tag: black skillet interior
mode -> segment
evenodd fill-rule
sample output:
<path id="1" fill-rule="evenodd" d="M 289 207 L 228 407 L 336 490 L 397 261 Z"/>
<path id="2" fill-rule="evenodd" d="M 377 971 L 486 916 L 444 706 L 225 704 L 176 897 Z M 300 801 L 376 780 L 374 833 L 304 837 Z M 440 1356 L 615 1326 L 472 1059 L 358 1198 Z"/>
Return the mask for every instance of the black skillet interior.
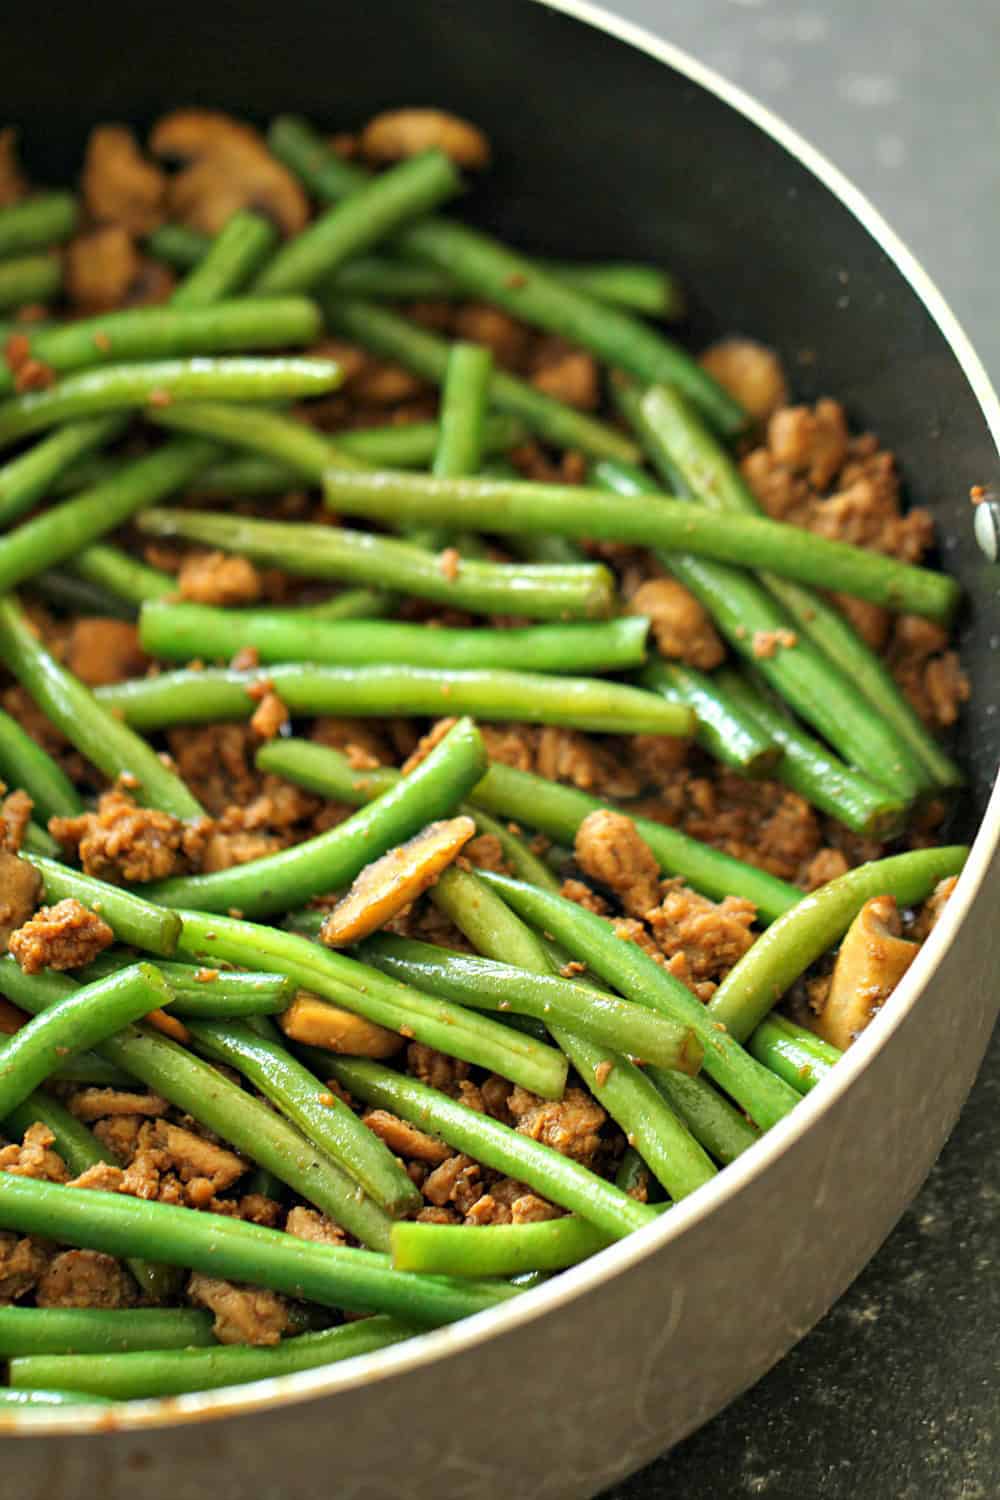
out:
<path id="1" fill-rule="evenodd" d="M 988 568 L 972 539 L 969 487 L 998 478 L 997 454 L 974 394 L 942 334 L 908 283 L 853 215 L 798 161 L 728 105 L 668 67 L 595 29 L 529 0 L 280 0 L 176 0 L 155 9 L 127 0 L 92 0 L 84 6 L 54 6 L 43 18 L 34 7 L 8 5 L 0 29 L 6 66 L 0 122 L 19 125 L 28 161 L 40 178 L 57 184 L 76 171 L 86 131 L 94 121 L 118 119 L 145 125 L 161 111 L 184 104 L 212 106 L 264 121 L 277 112 L 301 112 L 330 130 L 352 127 L 380 108 L 400 104 L 439 105 L 467 115 L 485 128 L 496 148 L 496 169 L 471 193 L 464 212 L 525 247 L 565 256 L 648 258 L 676 269 L 692 296 L 688 335 L 695 344 L 723 331 L 740 331 L 775 344 L 787 361 L 799 399 L 836 394 L 858 425 L 870 425 L 901 458 L 911 502 L 930 505 L 938 519 L 943 563 L 960 578 L 968 594 L 961 649 L 974 689 L 959 749 L 974 778 L 967 825 L 982 811 L 1000 752 L 1000 720 L 992 640 L 1000 630 L 1000 567 Z"/>

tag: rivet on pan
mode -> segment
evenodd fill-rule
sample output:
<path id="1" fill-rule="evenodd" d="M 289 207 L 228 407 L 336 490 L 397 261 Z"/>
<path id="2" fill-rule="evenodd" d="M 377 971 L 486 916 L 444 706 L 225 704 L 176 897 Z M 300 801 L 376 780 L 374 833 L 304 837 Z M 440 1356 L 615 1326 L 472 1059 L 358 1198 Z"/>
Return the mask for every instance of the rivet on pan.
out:
<path id="1" fill-rule="evenodd" d="M 975 506 L 975 515 L 974 527 L 976 539 L 980 548 L 990 562 L 995 564 L 1000 556 L 1000 500 L 984 500 Z"/>

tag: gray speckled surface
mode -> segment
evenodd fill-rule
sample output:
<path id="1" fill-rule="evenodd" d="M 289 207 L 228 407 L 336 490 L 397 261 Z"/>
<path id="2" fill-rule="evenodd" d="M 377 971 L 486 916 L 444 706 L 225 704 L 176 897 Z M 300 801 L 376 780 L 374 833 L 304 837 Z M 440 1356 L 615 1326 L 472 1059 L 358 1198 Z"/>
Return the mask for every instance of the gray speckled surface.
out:
<path id="1" fill-rule="evenodd" d="M 830 1316 L 766 1379 L 680 1448 L 607 1495 L 606 1500 L 650 1500 L 667 1494 L 692 1500 L 763 1496 L 768 1500 L 992 1500 L 1000 1494 L 1000 1425 L 996 1398 L 1000 1318 L 1000 1043 L 996 1042 L 964 1114 L 927 1186 L 886 1245 Z M 1000 230 L 1000 7 L 996 0 L 885 0 L 813 0 L 614 0 L 610 7 L 681 45 L 774 108 L 833 160 L 868 194 L 938 282 L 996 380 L 1000 380 L 1000 331 L 994 273 Z"/>

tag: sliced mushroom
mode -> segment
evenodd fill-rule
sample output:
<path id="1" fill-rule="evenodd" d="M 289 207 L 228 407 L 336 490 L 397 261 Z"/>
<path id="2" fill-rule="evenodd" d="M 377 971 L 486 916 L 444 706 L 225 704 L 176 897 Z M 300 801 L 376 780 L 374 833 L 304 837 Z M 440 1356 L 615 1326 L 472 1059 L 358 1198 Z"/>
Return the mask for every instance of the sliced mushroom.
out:
<path id="1" fill-rule="evenodd" d="M 250 126 L 217 111 L 184 109 L 161 118 L 150 135 L 150 149 L 157 158 L 183 163 L 182 169 L 168 186 L 168 204 L 172 217 L 206 234 L 216 234 L 238 208 L 252 208 L 269 217 L 287 235 L 297 234 L 310 217 L 307 196 L 291 173 L 270 154 L 261 135 Z"/>
<path id="2" fill-rule="evenodd" d="M 90 134 L 82 180 L 83 193 L 87 207 L 95 220 L 118 223 L 133 235 L 148 236 L 163 220 L 168 182 L 163 171 L 144 157 L 131 131 L 123 125 L 110 124 L 96 127 Z"/>
<path id="3" fill-rule="evenodd" d="M 278 1019 L 283 1032 L 295 1041 L 323 1048 L 334 1053 L 379 1059 L 392 1056 L 402 1048 L 406 1039 L 390 1030 L 331 1004 L 306 991 L 299 991 L 292 1003 Z"/>
<path id="4" fill-rule="evenodd" d="M 360 137 L 360 151 L 370 161 L 378 163 L 394 162 L 432 148 L 441 150 L 460 166 L 472 169 L 485 168 L 490 162 L 490 147 L 488 139 L 477 127 L 455 115 L 434 109 L 422 108 L 409 108 L 382 112 L 367 123 Z"/>
<path id="5" fill-rule="evenodd" d="M 743 405 L 756 422 L 767 418 L 787 401 L 787 386 L 783 369 L 776 353 L 770 348 L 751 340 L 739 338 L 729 338 L 713 345 L 702 354 L 700 363 L 731 395 Z"/>
<path id="6" fill-rule="evenodd" d="M 823 1039 L 843 1049 L 849 1047 L 889 997 L 919 951 L 919 944 L 902 939 L 900 918 L 895 900 L 890 896 L 879 896 L 867 901 L 852 923 L 843 941 L 834 969 L 828 996 L 813 1027 Z"/>
<path id="7" fill-rule="evenodd" d="M 121 305 L 126 300 L 142 269 L 142 260 L 128 232 L 120 225 L 107 224 L 77 237 L 66 249 L 64 263 L 64 278 L 66 290 L 74 305 L 82 311 L 99 313 Z"/>
<path id="8" fill-rule="evenodd" d="M 461 816 L 429 824 L 413 839 L 389 852 L 363 869 L 346 895 L 327 917 L 320 934 L 322 942 L 331 948 L 355 943 L 381 927 L 433 884 L 475 833 L 475 823 L 470 817 Z"/>

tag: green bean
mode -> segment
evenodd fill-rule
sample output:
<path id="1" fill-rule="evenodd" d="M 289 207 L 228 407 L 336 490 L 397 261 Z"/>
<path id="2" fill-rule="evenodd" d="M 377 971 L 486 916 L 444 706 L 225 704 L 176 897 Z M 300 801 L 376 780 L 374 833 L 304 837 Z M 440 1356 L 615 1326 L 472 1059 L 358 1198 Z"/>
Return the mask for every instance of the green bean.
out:
<path id="1" fill-rule="evenodd" d="M 579 1216 L 570 1215 L 541 1222 L 485 1226 L 421 1223 L 401 1223 L 394 1225 L 391 1240 L 393 1266 L 398 1270 L 435 1274 L 509 1277 L 531 1269 L 555 1271 L 574 1265 L 612 1244 L 613 1240 Z"/>
<path id="2" fill-rule="evenodd" d="M 648 1195 L 651 1188 L 659 1186 L 640 1154 L 633 1146 L 628 1145 L 622 1155 L 615 1176 L 615 1183 L 619 1188 L 642 1201 L 653 1201 Z"/>
<path id="3" fill-rule="evenodd" d="M 953 786 L 961 782 L 961 773 L 941 751 L 900 690 L 880 658 L 860 638 L 843 614 L 816 592 L 782 578 L 778 572 L 765 572 L 761 579 L 797 624 L 878 710 L 914 760 L 942 785 Z M 732 459 L 717 443 L 682 397 L 669 388 L 653 387 L 637 400 L 627 397 L 628 408 L 655 457 L 667 460 L 697 500 L 713 509 L 730 514 L 759 515 L 759 502 Z"/>
<path id="4" fill-rule="evenodd" d="M 605 622 L 579 622 L 500 630 L 434 628 L 397 621 L 333 622 L 297 611 L 263 610 L 231 610 L 191 604 L 157 603 L 143 607 L 139 632 L 145 649 L 155 657 L 187 663 L 193 658 L 228 659 L 243 646 L 255 647 L 262 663 L 306 663 L 351 666 L 392 663 L 439 668 L 506 668 L 555 673 L 615 670 L 638 666 L 644 659 L 648 622 L 641 617 L 627 617 Z"/>
<path id="5" fill-rule="evenodd" d="M 58 663 L 34 635 L 12 596 L 0 598 L 0 659 L 30 695 L 39 708 L 83 755 L 112 779 L 126 772 L 135 778 L 137 799 L 180 817 L 200 816 L 202 808 L 183 782 L 161 762 L 154 750 L 98 703 L 89 689 Z"/>
<path id="6" fill-rule="evenodd" d="M 341 753 L 314 742 L 289 738 L 279 738 L 264 744 L 257 753 L 256 762 L 259 769 L 281 775 L 333 800 L 362 806 L 399 781 L 400 773 L 391 767 L 376 768 L 361 775 Z M 519 878 L 544 888 L 558 890 L 560 884 L 545 864 L 505 825 L 471 804 L 462 803 L 458 810 L 475 820 L 478 832 L 491 834 L 500 843 L 505 860 Z"/>
<path id="7" fill-rule="evenodd" d="M 10 1176 L 0 1197 L 0 1226 L 118 1255 L 131 1255 L 153 1244 L 164 1261 L 219 1277 L 260 1285 L 327 1306 L 366 1312 L 384 1311 L 423 1325 L 454 1321 L 517 1296 L 517 1291 L 502 1283 L 419 1276 L 392 1270 L 388 1257 L 368 1251 L 306 1241 L 276 1230 L 224 1216 L 104 1192 L 85 1192 L 36 1180 Z"/>
<path id="8" fill-rule="evenodd" d="M 482 668 L 461 670 L 387 665 L 346 668 L 287 664 L 242 672 L 224 668 L 178 671 L 98 688 L 97 697 L 102 706 L 119 714 L 127 725 L 147 731 L 175 724 L 250 718 L 257 704 L 247 691 L 262 683 L 270 684 L 289 710 L 294 713 L 372 716 L 472 714 L 480 719 L 555 724 L 593 732 L 691 735 L 696 720 L 688 707 L 667 702 L 643 690 L 598 678 L 579 678 Z"/>
<path id="9" fill-rule="evenodd" d="M 842 762 L 819 741 L 811 736 L 741 674 L 730 669 L 719 672 L 720 688 L 781 745 L 784 754 L 773 774 L 779 780 L 816 807 L 866 837 L 883 840 L 899 832 L 905 820 L 904 804 L 884 788 Z"/>
<path id="10" fill-rule="evenodd" d="M 648 844 L 665 874 L 680 876 L 696 889 L 717 900 L 737 891 L 755 904 L 761 921 L 773 920 L 803 899 L 801 891 L 771 875 L 708 846 L 664 824 L 632 814 L 627 806 L 619 806 L 573 788 L 495 762 L 472 794 L 472 801 L 495 815 L 538 830 L 563 846 L 572 847 L 580 823 L 592 812 L 609 808 L 631 817 L 640 835 Z"/>
<path id="11" fill-rule="evenodd" d="M 773 1011 L 753 1031 L 747 1041 L 747 1047 L 751 1054 L 802 1094 L 807 1093 L 825 1078 L 842 1055 L 839 1049 L 797 1024 Z"/>
<path id="12" fill-rule="evenodd" d="M 134 607 L 160 599 L 176 590 L 178 584 L 173 576 L 143 563 L 137 558 L 114 546 L 102 543 L 92 543 L 76 556 L 66 560 L 67 565 L 78 578 L 108 591 L 133 606 L 131 613 L 134 618 Z"/>
<path id="13" fill-rule="evenodd" d="M 131 1089 L 135 1083 L 126 1073 L 93 1052 L 86 1052 L 61 1061 L 59 1066 L 51 1076 L 53 1082 L 81 1084 L 105 1088 Z"/>
<path id="14" fill-rule="evenodd" d="M 761 776 L 770 772 L 781 759 L 782 747 L 729 691 L 718 673 L 708 674 L 678 662 L 657 659 L 650 662 L 639 678 L 641 685 L 650 691 L 658 692 L 669 701 L 687 704 L 698 716 L 697 741 L 713 757 L 751 777 Z"/>
<path id="15" fill-rule="evenodd" d="M 36 500 L 47 496 L 57 478 L 82 456 L 91 454 L 95 449 L 114 438 L 124 429 L 124 419 L 117 415 L 111 415 L 71 424 L 59 429 L 7 463 L 0 467 L 0 525 L 7 525 L 31 509 Z"/>
<path id="16" fill-rule="evenodd" d="M 109 1404 L 111 1399 L 70 1390 L 35 1388 L 17 1388 L 0 1386 L 0 1408 L 17 1409 L 29 1409 L 56 1408 L 68 1406 L 75 1408 Z"/>
<path id="17" fill-rule="evenodd" d="M 112 411 L 159 406 L 174 401 L 212 400 L 253 402 L 323 394 L 339 385 L 343 373 L 335 363 L 325 359 L 289 356 L 258 357 L 238 356 L 226 358 L 165 359 L 143 363 L 113 365 L 71 374 L 50 389 L 14 396 L 0 403 L 0 447 L 58 423 Z"/>
<path id="18" fill-rule="evenodd" d="M 441 394 L 439 439 L 433 459 L 432 471 L 443 478 L 479 473 L 483 455 L 483 436 L 493 365 L 492 353 L 481 345 L 459 342 L 451 346 Z M 447 529 L 434 527 L 420 527 L 403 531 L 409 540 L 436 552 L 448 544 L 457 546 L 464 555 L 475 555 L 481 542 L 474 536 L 449 533 Z"/>
<path id="19" fill-rule="evenodd" d="M 316 343 L 322 326 L 316 304 L 298 296 L 278 299 L 240 299 L 209 306 L 204 303 L 134 308 L 98 316 L 28 335 L 31 356 L 58 372 L 65 373 L 107 366 L 120 366 L 134 361 L 173 360 L 186 356 L 203 356 Z M 0 394 L 15 390 L 15 374 L 5 366 L 0 369 Z"/>
<path id="20" fill-rule="evenodd" d="M 20 1356 L 118 1355 L 136 1351 L 156 1351 L 215 1346 L 211 1316 L 203 1311 L 185 1308 L 112 1310 L 96 1308 L 31 1308 L 9 1306 L 0 1308 L 0 1356 L 7 1359 Z"/>
<path id="21" fill-rule="evenodd" d="M 883 660 L 860 637 L 840 610 L 815 591 L 771 573 L 766 579 L 768 589 L 817 648 L 839 668 L 847 672 L 854 687 L 903 743 L 936 785 L 946 789 L 959 788 L 965 781 L 964 773 L 944 751 L 911 706 Z"/>
<path id="22" fill-rule="evenodd" d="M 300 618 L 304 617 L 324 621 L 356 619 L 373 619 L 391 612 L 398 602 L 393 595 L 372 589 L 336 590 L 331 596 L 321 602 L 300 606 Z"/>
<path id="23" fill-rule="evenodd" d="M 155 905 L 131 893 L 70 868 L 54 860 L 42 856 L 25 855 L 41 875 L 46 899 L 54 903 L 73 897 L 91 909 L 99 912 L 121 942 L 163 957 L 170 957 L 176 949 L 181 923 L 176 913 Z M 0 959 L 0 967 L 7 968 Z"/>
<path id="24" fill-rule="evenodd" d="M 920 614 L 945 623 L 951 618 L 960 592 L 952 577 L 901 562 L 897 559 L 760 516 L 716 512 L 653 492 L 642 506 L 624 507 L 601 490 L 572 485 L 473 478 L 443 479 L 415 473 L 368 473 L 332 468 L 324 475 L 324 492 L 331 507 L 341 512 L 405 524 L 429 522 L 455 526 L 482 526 L 499 533 L 528 531 L 615 541 L 685 552 L 745 566 L 769 568 L 778 574 L 857 595 L 894 610 Z"/>
<path id="25" fill-rule="evenodd" d="M 713 1023 L 716 1019 L 683 984 L 633 944 L 620 942 L 610 923 L 572 902 L 491 872 L 481 872 L 479 878 L 504 898 L 523 919 L 541 927 L 576 957 L 583 959 L 596 974 L 628 998 L 661 1012 L 695 1031 L 705 1050 L 703 1067 L 710 1077 L 735 1099 L 761 1129 L 767 1129 L 790 1111 L 797 1099 L 793 1091 L 750 1058 L 732 1037 Z"/>
<path id="26" fill-rule="evenodd" d="M 24 830 L 23 837 L 23 846 L 27 851 L 49 857 L 54 857 L 60 853 L 60 846 L 47 830 L 30 819 Z"/>
<path id="27" fill-rule="evenodd" d="M 393 1217 L 401 1217 L 422 1207 L 421 1194 L 385 1143 L 364 1125 L 347 1104 L 333 1094 L 322 1095 L 317 1091 L 315 1077 L 282 1046 L 271 1026 L 259 1034 L 240 1022 L 195 1021 L 189 1026 L 196 1043 L 211 1059 L 233 1066 L 314 1144 L 356 1181 L 370 1198 Z"/>
<path id="28" fill-rule="evenodd" d="M 550 1021 L 553 1037 L 597 1099 L 636 1146 L 668 1193 L 679 1200 L 715 1175 L 714 1165 L 643 1072 L 621 1053 Z M 435 901 L 484 956 L 505 960 L 538 975 L 550 975 L 555 964 L 544 943 L 480 877 L 469 874 L 445 902 L 441 902 L 441 880 L 435 890 Z M 448 871 L 451 878 L 464 872 Z"/>
<path id="29" fill-rule="evenodd" d="M 736 964 L 714 994 L 706 1010 L 711 1021 L 722 1024 L 736 1039 L 746 1039 L 805 970 L 841 938 L 869 898 L 886 895 L 894 897 L 900 905 L 909 906 L 925 899 L 940 879 L 960 873 L 969 850 L 963 845 L 916 850 L 863 864 L 812 892 L 771 927 Z"/>
<path id="30" fill-rule="evenodd" d="M 364 1243 L 380 1249 L 387 1247 L 390 1219 L 377 1204 L 359 1192 L 356 1182 L 323 1152 L 317 1149 L 290 1123 L 216 1069 L 161 1034 L 144 1026 L 129 1026 L 99 1044 L 100 1053 L 209 1128 L 235 1148 L 269 1170 Z M 72 995 L 76 989 L 61 976 L 46 975 L 44 985 L 36 974 L 19 983 L 13 998 L 26 1009 L 43 1010 L 59 992 Z M 4 961 L 0 960 L 0 975 L 5 988 L 11 983 Z M 169 1261 L 154 1239 L 157 1257 Z"/>
<path id="31" fill-rule="evenodd" d="M 551 974 L 531 973 L 510 964 L 384 934 L 364 942 L 358 955 L 381 971 L 424 990 L 485 1010 L 526 1014 L 567 1029 L 584 1038 L 667 1069 L 678 1069 L 687 1073 L 697 1071 L 703 1050 L 687 1029 L 632 1003 Z"/>
<path id="32" fill-rule="evenodd" d="M 41 1123 L 52 1133 L 56 1150 L 73 1175 L 80 1176 L 90 1167 L 100 1163 L 117 1164 L 115 1154 L 60 1103 L 43 1089 L 38 1089 L 9 1114 L 2 1128 L 23 1136 L 34 1123 Z M 145 1296 L 152 1301 L 161 1301 L 171 1294 L 171 1269 L 136 1256 L 128 1259 L 128 1267 Z M 64 1079 L 73 1062 L 86 1063 L 88 1072 L 94 1074 L 93 1062 L 104 1062 L 93 1053 L 77 1053 L 75 1057 L 64 1058 L 50 1076 L 51 1080 Z M 113 1075 L 104 1086 L 123 1086 L 131 1089 L 135 1083 L 127 1074 L 118 1076 L 118 1070 L 111 1070 Z M 46 976 L 56 979 L 55 990 L 69 997 L 74 993 L 73 983 L 58 976 Z M 99 1076 L 82 1080 L 100 1084 L 105 1082 Z"/>
<path id="33" fill-rule="evenodd" d="M 365 467 L 362 461 L 342 452 L 322 433 L 282 412 L 215 402 L 198 401 L 162 409 L 153 415 L 157 424 L 172 429 L 196 433 L 258 453 L 292 469 L 300 477 L 318 483 L 327 467 L 336 462 Z"/>
<path id="34" fill-rule="evenodd" d="M 139 1017 L 172 1002 L 170 988 L 152 965 L 143 962 L 84 987 L 26 1024 L 0 1044 L 0 1120 L 18 1106 L 51 1074 L 63 1057 L 94 1046 Z"/>
<path id="35" fill-rule="evenodd" d="M 815 728 L 849 761 L 896 795 L 911 801 L 921 789 L 925 780 L 897 736 L 890 732 L 858 695 L 853 682 L 807 639 L 796 633 L 792 619 L 758 580 L 739 569 L 684 553 L 659 553 L 659 560 L 699 599 L 734 649 L 749 661 L 798 715 Z M 601 464 L 591 475 L 597 483 L 623 496 L 644 496 L 656 487 L 642 472 L 617 464 Z M 767 641 L 795 640 L 768 656 Z M 758 655 L 756 645 L 764 646 L 764 654 Z"/>
<path id="36" fill-rule="evenodd" d="M 148 534 L 200 541 L 304 577 L 334 579 L 386 588 L 476 613 L 511 613 L 537 619 L 607 618 L 614 610 L 613 578 L 604 566 L 591 564 L 564 566 L 492 563 L 463 557 L 455 569 L 443 567 L 441 558 L 409 543 L 371 533 L 330 526 L 261 521 L 210 512 L 160 509 L 144 513 L 138 521 L 139 529 Z"/>
<path id="37" fill-rule="evenodd" d="M 19 787 L 28 793 L 37 811 L 46 821 L 53 816 L 73 817 L 83 811 L 82 800 L 69 779 L 58 765 L 11 716 L 0 710 L 0 779 L 10 787 Z"/>
<path id="38" fill-rule="evenodd" d="M 0 261 L 0 311 L 16 309 L 48 300 L 59 292 L 62 284 L 62 265 L 58 256 L 48 253 L 37 253 Z"/>
<path id="39" fill-rule="evenodd" d="M 557 446 L 575 448 L 594 458 L 610 457 L 631 461 L 638 455 L 634 444 L 618 430 L 543 393 L 528 383 L 497 369 L 489 382 L 492 407 L 521 419 L 533 433 Z M 325 296 L 320 299 L 329 327 L 385 358 L 395 360 L 431 383 L 442 384 L 449 355 L 449 342 L 378 304 L 339 296 Z"/>
<path id="40" fill-rule="evenodd" d="M 710 1155 L 723 1165 L 727 1165 L 759 1139 L 760 1131 L 702 1076 L 689 1077 L 674 1070 L 668 1071 L 654 1066 L 647 1070 L 650 1079 L 684 1121 L 694 1136 Z"/>
<path id="41" fill-rule="evenodd" d="M 249 863 L 201 875 L 181 876 L 154 884 L 149 889 L 152 899 L 172 907 L 190 905 L 209 911 L 228 911 L 234 908 L 251 917 L 285 910 L 324 893 L 349 885 L 364 866 L 407 839 L 434 819 L 447 816 L 481 776 L 487 758 L 480 733 L 470 720 L 461 720 L 412 773 L 370 806 L 359 809 L 350 818 L 314 838 Z"/>
<path id="42" fill-rule="evenodd" d="M 435 1133 L 457 1150 L 526 1184 L 552 1201 L 575 1212 L 616 1239 L 656 1219 L 655 1211 L 636 1201 L 573 1160 L 422 1083 L 367 1060 L 331 1057 L 326 1069 L 356 1097 L 371 1105 L 388 1109 L 422 1129 Z"/>
<path id="43" fill-rule="evenodd" d="M 199 439 L 178 438 L 149 455 L 124 465 L 113 477 L 71 499 L 51 507 L 0 538 L 0 593 L 48 568 L 80 553 L 81 549 L 129 519 L 139 508 L 153 503 L 186 484 L 213 457 L 213 446 Z"/>
<path id="44" fill-rule="evenodd" d="M 456 195 L 461 189 L 461 178 L 449 158 L 434 148 L 398 164 L 366 184 L 327 211 L 283 247 L 255 281 L 254 290 L 266 295 L 312 288 L 351 257 L 397 231 L 402 224 Z"/>
<path id="45" fill-rule="evenodd" d="M 138 614 L 134 606 L 71 572 L 53 568 L 28 581 L 26 588 L 32 597 L 36 596 L 58 610 L 70 615 L 85 615 L 116 619 L 133 622 Z"/>
<path id="46" fill-rule="evenodd" d="M 76 226 L 78 213 L 76 199 L 69 192 L 50 192 L 36 195 L 0 210 L 0 257 L 7 257 L 28 251 L 47 248 L 70 237 Z"/>
<path id="47" fill-rule="evenodd" d="M 294 999 L 295 987 L 286 976 L 270 973 L 207 969 L 182 963 L 162 962 L 156 966 L 169 985 L 172 995 L 172 1014 L 209 1019 L 235 1019 L 281 1013 Z M 109 949 L 79 972 L 79 978 L 85 982 L 117 971 L 135 961 L 126 949 Z"/>
<path id="48" fill-rule="evenodd" d="M 561 1098 L 565 1083 L 565 1060 L 552 1048 L 453 1003 L 425 995 L 343 955 L 294 934 L 225 917 L 185 911 L 180 945 L 182 952 L 200 962 L 267 963 L 270 968 L 287 975 L 302 988 L 338 1006 L 438 1050 L 504 1076 L 545 1097 Z"/>
<path id="49" fill-rule="evenodd" d="M 175 289 L 170 299 L 172 307 L 205 307 L 241 292 L 274 248 L 279 237 L 273 223 L 258 214 L 242 209 L 234 214 L 210 244 L 186 278 Z"/>
<path id="50" fill-rule="evenodd" d="M 611 808 L 629 815 L 666 875 L 681 875 L 687 883 L 717 900 L 737 890 L 756 903 L 761 921 L 772 920 L 801 900 L 803 892 L 757 868 L 728 856 L 666 825 L 633 815 L 627 807 L 618 807 L 582 791 L 494 762 L 472 794 L 471 804 L 462 810 L 478 818 L 483 810 L 505 820 L 537 829 L 559 844 L 572 847 L 580 823 L 593 811 Z M 357 771 L 339 751 L 309 742 L 294 739 L 273 741 L 259 749 L 256 762 L 261 769 L 284 775 L 315 792 L 339 801 L 363 803 L 395 783 L 398 772 L 382 767 Z M 531 883 L 553 887 L 554 882 L 520 875 Z"/>
<path id="51" fill-rule="evenodd" d="M 195 267 L 209 251 L 213 243 L 211 237 L 179 224 L 166 223 L 162 225 L 151 233 L 145 243 L 147 250 L 154 256 L 181 270 L 189 270 Z"/>
<path id="52" fill-rule="evenodd" d="M 92 1357 L 27 1355 L 14 1360 L 26 1396 L 34 1393 L 34 1384 L 57 1375 L 79 1393 L 71 1397 L 75 1402 L 114 1399 L 120 1401 L 152 1397 L 175 1396 L 273 1378 L 323 1366 L 388 1347 L 414 1336 L 418 1329 L 385 1317 L 370 1317 L 357 1322 L 288 1339 L 273 1347 L 255 1347 L 250 1345 L 97 1355 Z"/>

